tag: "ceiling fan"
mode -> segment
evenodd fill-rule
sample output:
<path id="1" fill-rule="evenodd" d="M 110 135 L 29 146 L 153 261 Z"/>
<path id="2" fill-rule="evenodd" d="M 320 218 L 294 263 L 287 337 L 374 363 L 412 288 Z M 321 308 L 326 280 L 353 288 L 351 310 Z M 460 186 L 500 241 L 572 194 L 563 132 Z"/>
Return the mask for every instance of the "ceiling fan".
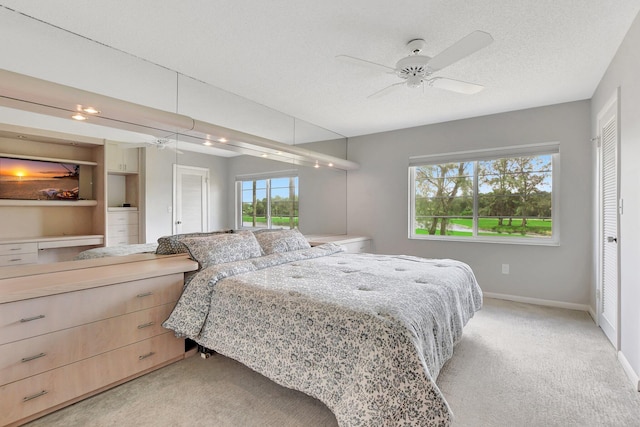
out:
<path id="1" fill-rule="evenodd" d="M 432 77 L 432 74 L 470 55 L 494 42 L 492 36 L 485 32 L 476 30 L 461 39 L 434 57 L 420 55 L 427 43 L 422 39 L 413 39 L 406 44 L 410 54 L 397 62 L 394 68 L 367 60 L 347 55 L 339 55 L 335 57 L 340 60 L 367 66 L 391 74 L 396 74 L 402 81 L 386 87 L 368 96 L 368 98 L 376 98 L 387 94 L 400 87 L 405 85 L 410 88 L 429 86 L 464 94 L 474 94 L 484 89 L 482 85 L 467 82 L 438 76 Z"/>
<path id="2" fill-rule="evenodd" d="M 150 146 L 158 149 L 163 150 L 167 149 L 173 151 L 178 154 L 184 154 L 176 148 L 177 144 L 177 140 L 173 139 L 165 138 L 157 138 L 143 143 L 139 143 L 129 144 L 133 148 L 142 148 Z"/>

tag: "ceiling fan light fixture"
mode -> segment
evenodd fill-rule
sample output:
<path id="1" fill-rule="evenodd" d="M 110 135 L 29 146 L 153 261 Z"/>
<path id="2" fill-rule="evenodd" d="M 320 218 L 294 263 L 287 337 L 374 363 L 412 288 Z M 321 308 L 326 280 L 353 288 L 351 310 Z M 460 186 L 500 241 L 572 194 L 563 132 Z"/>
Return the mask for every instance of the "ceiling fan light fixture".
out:
<path id="1" fill-rule="evenodd" d="M 407 79 L 407 86 L 410 88 L 416 88 L 421 86 L 423 82 L 423 77 L 421 76 L 409 76 Z"/>

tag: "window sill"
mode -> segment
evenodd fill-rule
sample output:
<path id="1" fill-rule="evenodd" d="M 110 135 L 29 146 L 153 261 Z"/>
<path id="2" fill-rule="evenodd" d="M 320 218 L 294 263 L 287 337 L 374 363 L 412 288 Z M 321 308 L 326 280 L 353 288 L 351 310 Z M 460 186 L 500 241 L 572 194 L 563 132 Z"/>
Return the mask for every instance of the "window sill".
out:
<path id="1" fill-rule="evenodd" d="M 560 241 L 553 239 L 546 240 L 530 238 L 504 238 L 476 237 L 472 238 L 466 237 L 444 236 L 417 236 L 415 235 L 408 238 L 411 240 L 439 241 L 448 242 L 481 243 L 499 244 L 508 245 L 546 246 L 550 246 L 555 247 L 560 246 Z"/>

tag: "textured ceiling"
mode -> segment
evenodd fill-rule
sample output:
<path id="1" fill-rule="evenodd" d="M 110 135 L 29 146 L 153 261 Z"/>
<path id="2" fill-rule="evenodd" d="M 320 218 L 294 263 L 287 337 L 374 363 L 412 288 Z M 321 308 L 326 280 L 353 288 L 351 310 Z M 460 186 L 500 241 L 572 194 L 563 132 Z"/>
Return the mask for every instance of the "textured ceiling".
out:
<path id="1" fill-rule="evenodd" d="M 353 136 L 500 112 L 590 98 L 640 8 L 639 0 L 449 0 L 396 0 L 313 0 L 234 1 L 224 0 L 112 0 L 103 2 L 56 0 L 0 0 L 0 4 L 29 16 L 176 71 L 287 114 L 347 136 Z M 407 53 L 404 45 L 411 39 L 422 38 L 427 40 L 426 55 L 433 56 L 474 30 L 489 32 L 495 41 L 487 47 L 441 71 L 437 75 L 482 84 L 486 90 L 474 95 L 462 95 L 433 88 L 400 90 L 378 99 L 367 99 L 368 95 L 398 81 L 397 77 L 336 60 L 336 55 L 345 54 L 392 66 Z"/>

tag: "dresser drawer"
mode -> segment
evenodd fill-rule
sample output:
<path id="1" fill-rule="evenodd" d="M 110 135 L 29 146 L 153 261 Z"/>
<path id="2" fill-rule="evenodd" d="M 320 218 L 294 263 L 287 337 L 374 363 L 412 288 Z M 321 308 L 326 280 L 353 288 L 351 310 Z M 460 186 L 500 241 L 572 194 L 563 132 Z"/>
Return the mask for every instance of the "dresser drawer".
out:
<path id="1" fill-rule="evenodd" d="M 15 253 L 7 255 L 0 255 L 0 266 L 20 265 L 27 264 L 34 264 L 38 262 L 38 255 L 37 251 L 32 253 Z"/>
<path id="2" fill-rule="evenodd" d="M 139 243 L 138 238 L 138 236 L 133 236 L 113 237 L 109 236 L 108 241 L 108 246 L 122 246 L 126 245 L 137 244 Z"/>
<path id="3" fill-rule="evenodd" d="M 126 245 L 135 244 L 139 243 L 138 232 L 138 224 L 120 224 L 122 225 L 109 226 L 108 231 L 107 238 L 108 246 L 119 246 Z"/>
<path id="4" fill-rule="evenodd" d="M 27 253 L 37 253 L 38 247 L 37 243 L 24 243 L 4 244 L 0 244 L 0 255 L 24 254 Z"/>
<path id="5" fill-rule="evenodd" d="M 160 306 L 120 316 L 11 343 L 0 345 L 0 386 L 9 383 L 81 360 L 167 332 L 161 325 L 168 318 L 176 303 L 171 303 Z"/>
<path id="6" fill-rule="evenodd" d="M 43 334 L 141 310 L 176 301 L 179 297 L 183 287 L 183 273 L 168 275 L 62 294 L 13 302 L 0 305 L 0 344 L 21 340 Z"/>
<path id="7" fill-rule="evenodd" d="M 108 212 L 108 222 L 109 226 L 115 225 L 128 224 L 139 224 L 138 214 L 137 210 L 132 212 Z"/>
<path id="8" fill-rule="evenodd" d="M 158 336 L 53 370 L 18 381 L 0 387 L 0 425 L 5 425 L 45 411 L 52 407 L 124 379 L 151 368 L 179 357 L 184 354 L 184 340 L 175 338 L 170 332 Z"/>
<path id="9" fill-rule="evenodd" d="M 121 224 L 123 225 L 109 226 L 108 229 L 108 237 L 111 238 L 131 236 L 136 236 L 137 238 L 138 232 L 138 224 Z"/>

